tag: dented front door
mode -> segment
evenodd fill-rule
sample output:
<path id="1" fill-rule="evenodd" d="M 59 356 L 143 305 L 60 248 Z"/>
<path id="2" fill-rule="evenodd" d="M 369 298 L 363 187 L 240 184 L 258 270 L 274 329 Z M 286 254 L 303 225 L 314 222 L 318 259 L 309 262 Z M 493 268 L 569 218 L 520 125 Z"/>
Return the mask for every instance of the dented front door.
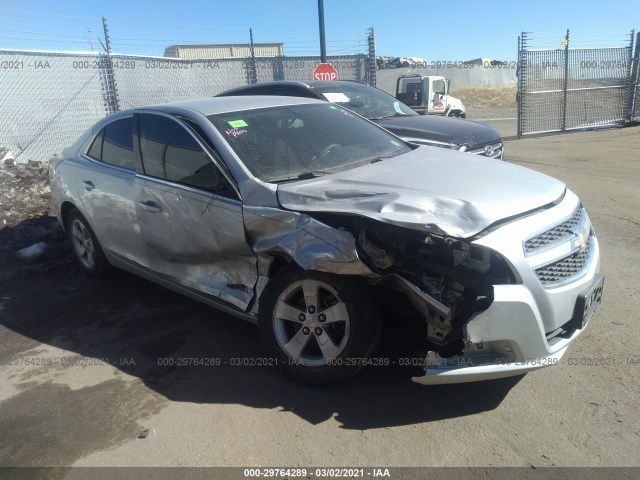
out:
<path id="1" fill-rule="evenodd" d="M 174 282 L 217 297 L 244 310 L 248 305 L 253 295 L 253 288 L 257 277 L 255 256 L 246 243 L 240 202 L 211 194 L 171 185 L 149 178 L 139 178 L 137 184 L 136 210 L 146 257 L 147 267 Z"/>
<path id="2" fill-rule="evenodd" d="M 135 195 L 135 208 L 144 250 L 143 265 L 169 281 L 216 297 L 243 310 L 247 308 L 252 298 L 257 277 L 256 258 L 246 241 L 243 223 L 241 202 L 219 170 L 191 132 L 170 119 L 147 114 L 139 116 L 140 149 L 145 172 L 136 176 Z"/>

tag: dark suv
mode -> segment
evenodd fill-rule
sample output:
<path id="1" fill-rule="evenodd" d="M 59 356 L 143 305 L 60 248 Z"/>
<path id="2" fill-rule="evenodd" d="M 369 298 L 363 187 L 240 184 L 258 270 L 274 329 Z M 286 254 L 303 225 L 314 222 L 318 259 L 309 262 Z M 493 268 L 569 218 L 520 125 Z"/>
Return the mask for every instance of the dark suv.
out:
<path id="1" fill-rule="evenodd" d="M 500 134 L 493 128 L 485 124 L 473 121 L 444 117 L 419 115 L 410 108 L 384 91 L 360 82 L 350 81 L 273 81 L 248 85 L 222 92 L 217 96 L 271 95 L 316 98 L 341 105 L 374 122 L 407 141 L 412 143 L 459 150 L 503 160 L 504 148 Z"/>

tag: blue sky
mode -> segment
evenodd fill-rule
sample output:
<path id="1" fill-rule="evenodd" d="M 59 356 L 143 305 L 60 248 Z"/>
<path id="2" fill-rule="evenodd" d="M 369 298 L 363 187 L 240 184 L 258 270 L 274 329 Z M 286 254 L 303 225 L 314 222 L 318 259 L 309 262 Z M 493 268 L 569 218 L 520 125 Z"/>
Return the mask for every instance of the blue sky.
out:
<path id="1" fill-rule="evenodd" d="M 548 1 L 458 0 L 401 2 L 386 0 L 324 0 L 327 44 L 328 53 L 347 53 L 365 49 L 366 28 L 374 26 L 378 55 L 419 56 L 431 61 L 444 60 L 465 60 L 483 56 L 510 61 L 516 58 L 517 38 L 521 31 L 537 32 L 540 46 L 557 46 L 567 28 L 571 29 L 571 38 L 580 40 L 582 46 L 621 45 L 632 28 L 640 29 L 640 0 L 583 0 Z M 196 0 L 182 1 L 112 0 L 94 1 L 0 0 L 0 48 L 89 51 L 88 27 L 92 33 L 94 49 L 101 48 L 96 37 L 102 37 L 101 16 L 107 17 L 114 52 L 162 56 L 165 46 L 177 43 L 246 43 L 252 27 L 255 42 L 284 42 L 286 55 L 319 53 L 317 0 Z"/>

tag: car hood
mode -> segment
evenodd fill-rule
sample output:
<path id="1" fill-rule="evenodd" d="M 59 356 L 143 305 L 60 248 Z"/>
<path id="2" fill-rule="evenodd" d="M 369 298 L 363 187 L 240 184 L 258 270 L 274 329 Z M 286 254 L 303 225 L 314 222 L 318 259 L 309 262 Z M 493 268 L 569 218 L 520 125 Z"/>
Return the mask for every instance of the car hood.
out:
<path id="1" fill-rule="evenodd" d="M 278 185 L 277 191 L 279 203 L 286 209 L 307 212 L 329 212 L 358 215 L 409 228 L 440 233 L 462 238 L 473 236 L 496 222 L 528 212 L 553 202 L 563 195 L 566 187 L 561 181 L 519 166 L 470 154 L 433 147 L 422 146 L 406 154 L 379 162 L 313 179 Z"/>
<path id="2" fill-rule="evenodd" d="M 486 144 L 501 141 L 501 135 L 493 128 L 485 124 L 467 120 L 439 116 L 419 115 L 417 116 L 396 116 L 373 121 L 382 127 L 403 138 L 411 138 L 437 141 L 461 146 L 466 145 L 469 149 Z"/>

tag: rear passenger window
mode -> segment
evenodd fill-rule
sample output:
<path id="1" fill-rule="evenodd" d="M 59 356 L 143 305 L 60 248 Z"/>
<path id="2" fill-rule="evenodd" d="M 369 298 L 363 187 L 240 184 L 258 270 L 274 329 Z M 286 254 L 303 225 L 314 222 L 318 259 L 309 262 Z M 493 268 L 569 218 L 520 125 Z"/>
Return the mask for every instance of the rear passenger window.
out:
<path id="1" fill-rule="evenodd" d="M 102 160 L 102 150 L 103 140 L 104 128 L 96 137 L 93 142 L 87 153 L 87 155 L 97 160 Z"/>
<path id="2" fill-rule="evenodd" d="M 101 156 L 101 160 L 106 163 L 129 169 L 134 170 L 135 166 L 133 153 L 132 130 L 132 118 L 128 117 L 111 123 L 104 128 L 104 139 L 102 143 Z"/>
<path id="3" fill-rule="evenodd" d="M 145 174 L 156 177 L 216 192 L 224 195 L 233 191 L 224 177 L 200 145 L 187 130 L 173 120 L 162 116 L 149 114 L 139 114 L 139 130 L 140 148 Z"/>

